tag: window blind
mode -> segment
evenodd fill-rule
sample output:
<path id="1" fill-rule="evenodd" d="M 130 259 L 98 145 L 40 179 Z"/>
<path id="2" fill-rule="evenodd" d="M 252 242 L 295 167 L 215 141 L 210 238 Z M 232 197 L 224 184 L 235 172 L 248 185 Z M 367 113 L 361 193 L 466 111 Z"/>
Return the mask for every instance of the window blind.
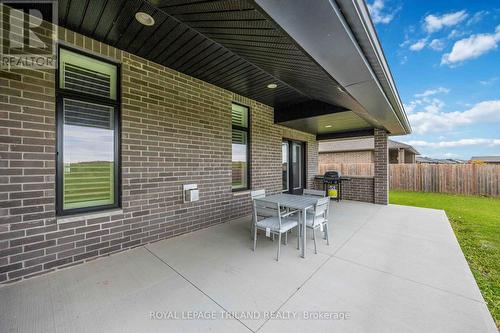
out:
<path id="1" fill-rule="evenodd" d="M 91 127 L 106 129 L 113 129 L 113 108 L 108 106 L 68 99 L 64 99 L 64 123 L 67 125 L 71 125 Z"/>
<path id="2" fill-rule="evenodd" d="M 238 126 L 246 128 L 248 127 L 248 108 L 236 104 L 232 104 L 232 124 Z"/>
<path id="3" fill-rule="evenodd" d="M 111 92 L 110 82 L 111 80 L 109 74 L 100 73 L 91 69 L 87 69 L 70 63 L 64 63 L 64 76 L 65 88 L 88 93 L 104 97 L 109 97 Z"/>

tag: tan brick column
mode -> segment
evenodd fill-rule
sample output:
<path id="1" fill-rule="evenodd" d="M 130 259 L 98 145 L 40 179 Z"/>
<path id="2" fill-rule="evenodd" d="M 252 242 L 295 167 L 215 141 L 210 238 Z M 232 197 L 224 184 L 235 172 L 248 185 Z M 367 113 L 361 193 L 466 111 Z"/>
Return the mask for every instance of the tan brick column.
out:
<path id="1" fill-rule="evenodd" d="M 374 203 L 379 204 L 388 205 L 388 190 L 389 186 L 388 181 L 388 139 L 387 132 L 382 129 L 374 129 L 374 141 L 375 145 L 374 154 Z"/>

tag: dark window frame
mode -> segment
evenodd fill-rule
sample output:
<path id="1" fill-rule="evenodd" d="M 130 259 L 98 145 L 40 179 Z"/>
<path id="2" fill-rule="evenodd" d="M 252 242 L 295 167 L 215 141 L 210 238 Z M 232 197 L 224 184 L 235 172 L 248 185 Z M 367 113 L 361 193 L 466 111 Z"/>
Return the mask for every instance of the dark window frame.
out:
<path id="1" fill-rule="evenodd" d="M 116 66 L 117 72 L 116 85 L 116 99 L 107 98 L 76 91 L 60 88 L 60 70 L 59 65 L 56 72 L 56 85 L 55 89 L 56 95 L 56 198 L 56 216 L 62 216 L 100 211 L 121 208 L 121 183 L 122 179 L 121 174 L 121 78 L 121 64 L 116 62 L 79 49 L 58 44 L 57 51 L 58 60 L 59 58 L 61 49 L 63 49 Z M 113 204 L 70 209 L 63 209 L 63 190 L 64 186 L 63 181 L 64 168 L 63 157 L 63 128 L 64 124 L 63 103 L 63 99 L 71 99 L 86 102 L 100 104 L 113 107 L 114 112 L 113 116 L 114 134 L 114 200 Z"/>
<path id="2" fill-rule="evenodd" d="M 231 135 L 233 130 L 238 130 L 243 131 L 247 133 L 247 155 L 246 153 L 247 161 L 247 170 L 246 174 L 247 180 L 247 187 L 236 188 L 236 189 L 232 188 L 232 192 L 236 192 L 247 191 L 251 189 L 251 119 L 252 121 L 251 114 L 251 108 L 248 106 L 237 102 L 231 101 L 231 110 L 233 104 L 243 107 L 247 109 L 247 128 L 240 126 L 232 124 L 232 116 L 231 121 L 232 126 L 231 131 Z M 231 156 L 231 162 L 232 160 L 232 154 Z M 232 178 L 232 172 L 231 175 Z"/>

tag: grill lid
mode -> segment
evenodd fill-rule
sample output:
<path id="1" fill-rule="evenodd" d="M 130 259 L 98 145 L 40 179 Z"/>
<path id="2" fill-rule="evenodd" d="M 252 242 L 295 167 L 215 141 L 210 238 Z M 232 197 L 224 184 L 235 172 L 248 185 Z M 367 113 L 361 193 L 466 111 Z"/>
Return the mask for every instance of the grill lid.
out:
<path id="1" fill-rule="evenodd" d="M 337 179 L 341 177 L 341 172 L 339 171 L 326 171 L 324 175 L 324 179 Z"/>

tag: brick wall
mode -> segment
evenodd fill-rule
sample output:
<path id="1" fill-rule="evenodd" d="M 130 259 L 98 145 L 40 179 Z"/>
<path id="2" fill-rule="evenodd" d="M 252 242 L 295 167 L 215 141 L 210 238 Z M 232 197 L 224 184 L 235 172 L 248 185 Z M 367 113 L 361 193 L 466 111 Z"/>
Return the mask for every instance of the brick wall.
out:
<path id="1" fill-rule="evenodd" d="M 236 101 L 251 107 L 251 133 L 252 187 L 276 193 L 281 191 L 281 142 L 283 137 L 305 141 L 307 146 L 308 186 L 312 186 L 317 167 L 317 144 L 313 135 L 274 125 L 272 108 L 217 87 L 61 28 L 60 39 L 72 45 L 122 62 L 122 209 L 103 213 L 61 218 L 55 217 L 55 72 L 51 70 L 20 70 L 2 71 L 0 77 L 0 282 L 11 282 L 152 242 L 210 226 L 250 212 L 249 192 L 231 193 L 231 102 Z M 182 203 L 182 184 L 198 183 L 200 191 L 200 201 L 188 204 Z"/>
<path id="2" fill-rule="evenodd" d="M 352 177 L 350 182 L 343 182 L 343 186 L 342 189 L 344 198 L 350 200 L 366 202 L 370 203 L 374 203 L 374 177 Z"/>
<path id="3" fill-rule="evenodd" d="M 373 173 L 373 177 L 369 176 L 359 176 L 359 173 L 356 174 L 359 164 L 353 163 L 353 172 L 345 172 L 348 168 L 341 165 L 341 169 L 347 169 L 342 172 L 345 175 L 349 173 L 352 180 L 344 183 L 343 194 L 343 198 L 347 200 L 352 200 L 388 205 L 388 188 L 389 190 L 388 177 L 389 165 L 388 136 L 386 130 L 374 129 Z M 321 153 L 319 156 L 319 165 L 328 166 L 328 163 L 324 163 L 325 159 L 330 157 L 323 157 L 328 154 Z M 315 188 L 323 189 L 322 180 L 315 180 Z M 324 168 L 320 168 L 320 174 L 321 174 Z M 335 165 L 332 162 L 330 166 Z"/>
<path id="4" fill-rule="evenodd" d="M 374 203 L 379 204 L 388 205 L 388 191 L 389 187 L 388 180 L 388 136 L 386 131 L 381 129 L 374 129 L 374 136 L 375 145 L 374 156 Z"/>
<path id="5" fill-rule="evenodd" d="M 344 181 L 342 184 L 342 199 L 347 200 L 359 201 L 363 202 L 374 203 L 374 177 L 368 177 L 356 176 L 354 177 L 349 177 L 352 179 L 349 181 Z M 324 190 L 324 185 L 322 179 L 316 179 L 314 185 L 315 189 Z"/>

